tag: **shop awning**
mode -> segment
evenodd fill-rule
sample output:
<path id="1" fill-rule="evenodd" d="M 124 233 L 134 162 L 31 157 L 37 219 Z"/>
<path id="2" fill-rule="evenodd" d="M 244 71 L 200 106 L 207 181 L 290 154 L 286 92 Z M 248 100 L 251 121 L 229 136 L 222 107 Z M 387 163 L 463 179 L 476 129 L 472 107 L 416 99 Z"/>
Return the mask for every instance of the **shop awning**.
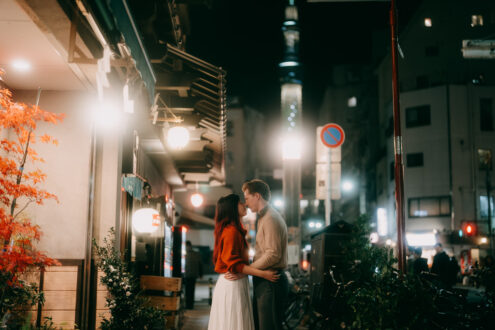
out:
<path id="1" fill-rule="evenodd" d="M 184 176 L 186 183 L 188 177 L 204 177 L 205 172 L 209 174 L 207 182 L 214 180 L 221 183 L 225 181 L 224 166 L 224 156 L 226 144 L 226 90 L 225 71 L 182 50 L 168 43 L 165 56 L 160 59 L 152 60 L 153 68 L 157 78 L 155 93 L 159 94 L 166 103 L 166 108 L 182 118 L 186 124 L 191 123 L 189 127 L 193 134 L 200 132 L 199 141 L 207 142 L 202 144 L 198 150 L 198 143 L 193 143 L 188 147 L 176 153 L 175 157 L 178 162 L 178 169 Z"/>
<path id="2" fill-rule="evenodd" d="M 104 26 L 104 29 L 113 43 L 119 42 L 119 32 L 122 35 L 134 61 L 148 92 L 150 101 L 153 102 L 156 79 L 151 64 L 132 16 L 125 0 L 110 0 L 108 1 L 95 1 L 91 8 L 97 13 L 100 18 L 99 23 Z"/>
<path id="3" fill-rule="evenodd" d="M 177 224 L 180 225 L 194 225 L 208 228 L 212 228 L 216 225 L 215 224 L 214 220 L 189 210 L 183 209 L 180 215 L 180 218 Z"/>

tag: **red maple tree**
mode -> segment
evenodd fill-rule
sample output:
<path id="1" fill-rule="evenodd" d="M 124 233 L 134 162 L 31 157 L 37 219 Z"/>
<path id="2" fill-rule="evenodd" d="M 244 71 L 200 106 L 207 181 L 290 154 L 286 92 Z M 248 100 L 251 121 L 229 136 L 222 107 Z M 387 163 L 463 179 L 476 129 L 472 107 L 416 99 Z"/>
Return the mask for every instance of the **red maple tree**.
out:
<path id="1" fill-rule="evenodd" d="M 46 176 L 40 169 L 35 168 L 35 163 L 44 161 L 31 146 L 37 142 L 58 144 L 57 140 L 48 135 L 37 136 L 35 133 L 38 123 L 43 122 L 57 124 L 64 118 L 64 114 L 56 114 L 41 110 L 38 106 L 13 101 L 11 92 L 7 89 L 0 89 L 0 282 L 4 282 L 0 288 L 0 294 L 4 297 L 23 287 L 24 282 L 18 277 L 33 267 L 40 269 L 50 265 L 59 264 L 56 260 L 49 258 L 43 253 L 36 250 L 34 246 L 35 241 L 39 241 L 41 233 L 38 226 L 33 224 L 24 213 L 25 208 L 32 203 L 41 204 L 47 199 L 58 200 L 56 196 L 39 187 L 39 183 L 45 182 Z M 12 304 L 6 304 L 0 302 L 0 317 L 12 308 Z M 29 163 L 29 169 L 25 168 Z"/>

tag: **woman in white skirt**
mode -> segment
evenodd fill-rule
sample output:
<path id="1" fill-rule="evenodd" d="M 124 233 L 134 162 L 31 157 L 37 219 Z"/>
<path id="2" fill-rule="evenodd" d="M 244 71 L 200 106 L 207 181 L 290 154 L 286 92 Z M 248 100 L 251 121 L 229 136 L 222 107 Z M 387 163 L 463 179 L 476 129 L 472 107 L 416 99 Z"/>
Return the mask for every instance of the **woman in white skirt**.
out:
<path id="1" fill-rule="evenodd" d="M 274 282 L 279 278 L 275 271 L 264 271 L 248 266 L 248 245 L 245 238 L 246 232 L 241 223 L 240 218 L 246 215 L 246 207 L 240 200 L 238 195 L 232 194 L 225 197 L 220 198 L 217 204 L 215 219 L 215 243 L 213 255 L 213 261 L 215 265 L 215 272 L 220 274 L 215 287 L 208 328 L 210 330 L 254 330 L 253 312 L 249 290 L 249 281 L 247 275 L 236 281 L 227 280 L 224 276 L 225 272 L 239 273 L 261 277 Z"/>

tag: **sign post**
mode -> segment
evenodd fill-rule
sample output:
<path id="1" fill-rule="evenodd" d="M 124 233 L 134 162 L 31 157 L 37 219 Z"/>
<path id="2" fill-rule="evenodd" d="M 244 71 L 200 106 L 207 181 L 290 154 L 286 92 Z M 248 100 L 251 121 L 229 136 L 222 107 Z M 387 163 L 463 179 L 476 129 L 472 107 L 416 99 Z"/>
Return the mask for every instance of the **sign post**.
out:
<path id="1" fill-rule="evenodd" d="M 393 114 L 394 130 L 395 170 L 394 168 L 395 178 L 395 193 L 397 224 L 397 243 L 398 249 L 397 254 L 399 271 L 403 274 L 407 273 L 406 262 L 405 220 L 404 199 L 404 187 L 403 183 L 404 179 L 402 137 L 400 119 L 400 99 L 398 65 L 398 46 L 397 15 L 396 0 L 391 0 L 390 16 L 391 36 L 392 77 Z"/>
<path id="2" fill-rule="evenodd" d="M 340 199 L 340 173 L 341 151 L 341 146 L 345 139 L 345 134 L 342 128 L 336 124 L 331 123 L 317 128 L 316 177 L 317 177 L 316 188 L 316 199 L 325 199 L 325 224 L 330 226 L 331 214 L 331 199 Z"/>

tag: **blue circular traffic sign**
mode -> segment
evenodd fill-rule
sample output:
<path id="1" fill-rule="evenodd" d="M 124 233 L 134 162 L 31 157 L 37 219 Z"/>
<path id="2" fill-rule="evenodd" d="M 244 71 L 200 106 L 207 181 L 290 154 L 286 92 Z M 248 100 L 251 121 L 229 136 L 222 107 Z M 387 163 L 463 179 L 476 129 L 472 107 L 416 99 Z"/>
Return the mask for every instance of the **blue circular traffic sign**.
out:
<path id="1" fill-rule="evenodd" d="M 321 131 L 320 136 L 322 143 L 326 146 L 330 148 L 336 148 L 342 145 L 345 139 L 344 130 L 337 124 L 331 123 L 324 126 Z"/>

